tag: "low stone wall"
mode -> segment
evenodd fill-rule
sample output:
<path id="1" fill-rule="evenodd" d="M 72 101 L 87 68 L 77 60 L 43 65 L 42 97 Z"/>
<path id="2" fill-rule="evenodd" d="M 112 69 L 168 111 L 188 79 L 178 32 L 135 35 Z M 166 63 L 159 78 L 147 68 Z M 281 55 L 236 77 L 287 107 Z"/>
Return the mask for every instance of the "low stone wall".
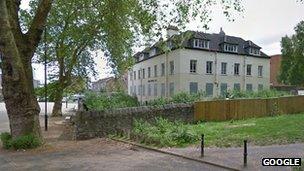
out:
<path id="1" fill-rule="evenodd" d="M 149 122 L 153 120 L 157 117 L 162 117 L 172 121 L 178 120 L 189 123 L 194 121 L 194 104 L 169 104 L 171 105 L 157 106 L 146 106 L 140 107 L 126 108 L 104 111 L 78 111 L 72 120 L 74 124 L 75 132 L 75 138 L 78 140 L 88 139 L 96 137 L 102 137 L 106 136 L 110 134 L 121 133 L 129 133 L 132 128 L 135 119 L 142 119 Z"/>

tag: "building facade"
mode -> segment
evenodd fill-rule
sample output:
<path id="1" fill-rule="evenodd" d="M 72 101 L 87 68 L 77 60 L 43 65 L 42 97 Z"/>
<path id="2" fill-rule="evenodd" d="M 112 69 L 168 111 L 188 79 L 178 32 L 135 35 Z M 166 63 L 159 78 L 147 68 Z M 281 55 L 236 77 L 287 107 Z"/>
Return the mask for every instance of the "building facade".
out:
<path id="1" fill-rule="evenodd" d="M 119 78 L 112 77 L 108 77 L 103 79 L 97 80 L 99 81 L 92 82 L 91 90 L 97 92 L 116 92 L 120 91 L 127 92 L 127 76 L 123 76 Z"/>
<path id="2" fill-rule="evenodd" d="M 224 96 L 228 90 L 255 91 L 269 89 L 270 63 L 267 55 L 260 51 L 260 47 L 250 41 L 246 41 L 241 38 L 226 35 L 222 30 L 219 34 L 209 34 L 198 32 L 194 32 L 188 31 L 190 37 L 182 41 L 182 46 L 178 47 L 174 46 L 174 38 L 181 35 L 172 35 L 164 42 L 171 50 L 168 52 L 163 52 L 157 45 L 157 44 L 135 55 L 136 63 L 129 72 L 128 83 L 128 94 L 137 96 L 139 101 L 143 102 L 155 99 L 161 97 L 169 97 L 180 92 L 196 93 L 200 91 L 205 93 L 208 97 Z"/>

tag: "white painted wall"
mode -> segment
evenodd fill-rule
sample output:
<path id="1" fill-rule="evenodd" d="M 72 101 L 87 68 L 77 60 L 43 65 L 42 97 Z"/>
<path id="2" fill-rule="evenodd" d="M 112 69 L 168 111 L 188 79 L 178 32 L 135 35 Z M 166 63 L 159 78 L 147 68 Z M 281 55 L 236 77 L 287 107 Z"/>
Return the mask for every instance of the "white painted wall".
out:
<path id="1" fill-rule="evenodd" d="M 270 75 L 270 60 L 266 58 L 262 58 L 243 55 L 197 50 L 189 49 L 178 49 L 171 52 L 167 55 L 163 54 L 147 60 L 138 63 L 134 65 L 131 71 L 136 71 L 136 80 L 130 79 L 130 73 L 128 77 L 128 91 L 130 95 L 135 85 L 136 87 L 136 94 L 138 94 L 138 85 L 145 85 L 145 96 L 141 95 L 137 95 L 138 99 L 143 102 L 151 100 L 160 97 L 161 93 L 161 83 L 167 83 L 166 93 L 169 91 L 169 85 L 172 81 L 174 84 L 174 93 L 183 91 L 185 92 L 189 92 L 189 86 L 190 82 L 198 82 L 198 90 L 205 91 L 206 87 L 206 83 L 214 83 L 213 96 L 220 96 L 220 83 L 227 83 L 228 89 L 233 91 L 234 83 L 240 83 L 241 87 L 241 90 L 245 90 L 247 84 L 252 84 L 254 92 L 258 90 L 258 84 L 263 84 L 263 89 L 269 89 Z M 190 73 L 190 60 L 197 60 L 197 73 Z M 213 74 L 206 74 L 206 61 L 213 61 Z M 221 75 L 221 62 L 227 62 L 227 75 Z M 168 75 L 169 71 L 169 62 L 174 60 L 175 71 L 173 75 Z M 240 74 L 237 76 L 234 75 L 234 63 L 240 63 Z M 252 64 L 252 76 L 246 76 L 246 64 Z M 138 79 L 138 70 L 144 68 L 145 68 L 145 79 Z M 165 76 L 161 76 L 161 63 L 167 63 Z M 263 77 L 258 77 L 258 65 L 263 66 Z M 148 84 L 152 84 L 152 96 L 148 96 Z M 157 77 L 154 77 L 154 65 L 157 65 L 158 72 Z M 157 91 L 158 95 L 154 97 L 154 83 L 157 83 Z M 151 67 L 151 78 L 148 78 L 148 67 Z"/>

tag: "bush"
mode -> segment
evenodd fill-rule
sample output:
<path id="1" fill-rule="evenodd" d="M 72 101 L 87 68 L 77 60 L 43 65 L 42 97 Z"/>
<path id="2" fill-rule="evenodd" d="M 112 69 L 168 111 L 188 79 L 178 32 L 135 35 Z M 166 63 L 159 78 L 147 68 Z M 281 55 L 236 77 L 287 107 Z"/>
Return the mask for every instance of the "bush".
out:
<path id="1" fill-rule="evenodd" d="M 12 137 L 9 133 L 5 132 L 3 133 L 1 133 L 0 138 L 4 149 L 10 149 L 11 147 L 11 141 Z"/>
<path id="2" fill-rule="evenodd" d="M 250 91 L 232 91 L 228 93 L 230 97 L 230 98 L 234 99 L 247 98 L 265 98 L 280 97 L 290 95 L 289 93 L 281 91 L 273 90 L 263 90 L 261 91 L 256 92 Z"/>
<path id="3" fill-rule="evenodd" d="M 172 146 L 182 146 L 196 142 L 198 140 L 198 136 L 196 133 L 189 129 L 188 125 L 186 125 L 178 121 L 174 122 L 171 122 L 166 119 L 160 118 L 156 118 L 154 123 L 153 121 L 152 125 L 151 123 L 145 122 L 142 120 L 135 120 L 134 125 L 132 132 L 133 136 L 136 141 L 150 145 L 161 146 L 159 147 L 167 146 L 171 147 Z"/>
<path id="4" fill-rule="evenodd" d="M 89 92 L 85 93 L 84 103 L 85 103 L 89 110 L 95 110 L 104 111 L 104 110 L 117 108 L 130 107 L 138 106 L 138 101 L 136 97 L 133 97 L 126 94 L 122 92 L 114 93 L 113 93 L 110 95 L 104 94 L 106 93 L 100 93 Z"/>
<path id="5" fill-rule="evenodd" d="M 205 96 L 205 94 L 201 92 L 194 94 L 190 94 L 185 92 L 181 92 L 174 95 L 169 99 L 163 98 L 162 97 L 157 99 L 151 100 L 148 104 L 148 105 L 153 106 L 158 106 L 173 103 L 191 103 L 197 101 L 203 100 Z"/>
<path id="6" fill-rule="evenodd" d="M 22 136 L 16 138 L 12 138 L 12 136 L 8 133 L 2 133 L 1 135 L 1 139 L 3 146 L 4 149 L 16 149 L 14 150 L 23 149 L 28 149 L 35 148 L 41 145 L 41 143 L 40 139 L 35 136 L 31 134 Z"/>

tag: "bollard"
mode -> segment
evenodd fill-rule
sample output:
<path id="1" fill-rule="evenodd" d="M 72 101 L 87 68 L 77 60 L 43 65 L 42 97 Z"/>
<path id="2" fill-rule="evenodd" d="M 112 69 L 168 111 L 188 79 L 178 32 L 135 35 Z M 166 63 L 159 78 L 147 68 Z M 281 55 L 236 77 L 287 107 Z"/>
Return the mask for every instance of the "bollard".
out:
<path id="1" fill-rule="evenodd" d="M 247 153 L 248 155 L 247 150 L 247 140 L 244 140 L 244 160 L 243 158 L 244 162 L 244 166 L 247 166 Z"/>
<path id="2" fill-rule="evenodd" d="M 201 157 L 204 157 L 204 134 L 202 134 L 201 137 Z"/>

